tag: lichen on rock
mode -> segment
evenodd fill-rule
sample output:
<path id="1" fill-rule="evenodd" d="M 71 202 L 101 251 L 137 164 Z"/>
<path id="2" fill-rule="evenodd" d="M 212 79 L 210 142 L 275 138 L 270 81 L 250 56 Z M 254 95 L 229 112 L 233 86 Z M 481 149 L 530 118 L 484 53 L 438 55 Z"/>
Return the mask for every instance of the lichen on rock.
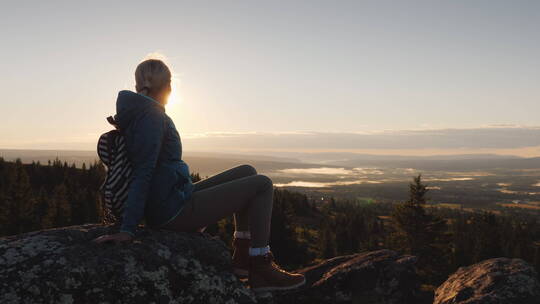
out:
<path id="1" fill-rule="evenodd" d="M 494 258 L 466 267 L 462 267 L 448 278 L 436 291 L 434 304 L 536 304 L 540 303 L 540 284 L 538 280 L 537 274 L 534 268 L 521 259 L 499 258 Z"/>
<path id="2" fill-rule="evenodd" d="M 415 267 L 416 258 L 412 256 L 400 255 L 390 250 L 380 250 L 367 252 L 332 258 L 315 265 L 297 271 L 306 275 L 307 284 L 302 290 L 291 292 L 283 292 L 275 293 L 273 298 L 270 302 L 283 304 L 288 303 L 363 303 L 394 304 L 415 303 L 419 285 Z"/>
<path id="3" fill-rule="evenodd" d="M 90 241 L 101 235 L 117 232 L 116 227 L 94 224 L 87 224 L 40 231 L 0 238 L 0 304 L 25 303 L 202 303 L 206 304 L 219 303 L 307 304 L 318 303 L 404 304 L 417 303 L 419 284 L 415 267 L 416 258 L 389 250 L 380 250 L 335 257 L 296 271 L 306 276 L 306 285 L 296 290 L 276 292 L 269 298 L 257 298 L 245 284 L 237 279 L 232 272 L 230 252 L 222 241 L 205 233 L 182 233 L 142 227 L 134 242 L 96 244 Z M 540 284 L 533 268 L 522 260 L 516 259 L 498 258 L 461 268 L 436 290 L 435 304 L 519 304 L 540 304 Z"/>
<path id="4" fill-rule="evenodd" d="M 133 242 L 96 244 L 90 241 L 100 235 L 116 232 L 112 227 L 95 224 L 85 225 L 46 230 L 7 237 L 0 239 L 0 303 L 227 303 L 255 303 L 254 295 L 231 273 L 230 255 L 226 247 L 221 241 L 203 233 L 177 233 L 169 231 L 153 229 L 142 229 L 139 237 Z"/>

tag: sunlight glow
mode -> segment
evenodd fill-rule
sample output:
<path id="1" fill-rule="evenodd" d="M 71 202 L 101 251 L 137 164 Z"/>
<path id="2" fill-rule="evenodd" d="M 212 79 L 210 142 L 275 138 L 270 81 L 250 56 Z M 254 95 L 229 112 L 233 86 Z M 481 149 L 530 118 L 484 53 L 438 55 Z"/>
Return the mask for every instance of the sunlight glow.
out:
<path id="1" fill-rule="evenodd" d="M 175 107 L 180 104 L 181 100 L 181 99 L 179 91 L 179 81 L 177 77 L 173 75 L 171 82 L 171 84 L 172 90 L 167 103 L 167 106 L 171 107 Z"/>

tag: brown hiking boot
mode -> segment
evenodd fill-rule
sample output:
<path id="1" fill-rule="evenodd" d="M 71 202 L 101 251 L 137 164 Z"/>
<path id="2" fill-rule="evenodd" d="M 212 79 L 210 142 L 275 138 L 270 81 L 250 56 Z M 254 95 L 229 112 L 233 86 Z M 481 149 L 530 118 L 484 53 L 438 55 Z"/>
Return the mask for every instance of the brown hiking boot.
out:
<path id="1" fill-rule="evenodd" d="M 275 290 L 287 290 L 299 287 L 305 284 L 305 278 L 303 274 L 290 273 L 280 268 L 274 261 L 273 255 L 270 251 L 267 255 L 249 256 L 250 261 L 249 268 L 249 284 L 252 290 L 256 293 L 263 293 Z"/>
<path id="2" fill-rule="evenodd" d="M 249 260 L 249 249 L 251 241 L 250 239 L 234 238 L 232 244 L 234 249 L 232 259 L 233 270 L 236 275 L 241 278 L 245 278 L 248 276 Z"/>

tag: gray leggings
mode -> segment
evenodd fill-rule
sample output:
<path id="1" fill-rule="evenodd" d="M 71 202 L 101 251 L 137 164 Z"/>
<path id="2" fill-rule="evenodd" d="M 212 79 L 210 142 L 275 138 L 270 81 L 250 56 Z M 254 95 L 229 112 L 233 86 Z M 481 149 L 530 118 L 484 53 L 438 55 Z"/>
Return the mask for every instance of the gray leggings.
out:
<path id="1" fill-rule="evenodd" d="M 196 183 L 191 199 L 187 202 L 180 214 L 161 228 L 177 231 L 194 232 L 234 213 L 236 231 L 250 231 L 252 247 L 263 247 L 269 244 L 270 229 L 273 199 L 273 184 L 271 179 L 264 175 L 257 174 L 256 170 L 251 165 L 242 165 L 227 170 Z"/>

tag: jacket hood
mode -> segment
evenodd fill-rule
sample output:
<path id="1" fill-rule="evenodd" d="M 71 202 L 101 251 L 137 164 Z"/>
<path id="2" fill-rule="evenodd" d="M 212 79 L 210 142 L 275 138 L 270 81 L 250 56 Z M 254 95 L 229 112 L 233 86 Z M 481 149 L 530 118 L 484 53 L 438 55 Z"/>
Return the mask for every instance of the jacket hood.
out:
<path id="1" fill-rule="evenodd" d="M 118 125 L 119 129 L 124 129 L 135 119 L 142 115 L 148 111 L 152 110 L 159 109 L 164 112 L 165 108 L 158 102 L 150 97 L 127 90 L 123 90 L 118 93 L 118 96 L 116 102 L 116 114 L 114 118 Z"/>

